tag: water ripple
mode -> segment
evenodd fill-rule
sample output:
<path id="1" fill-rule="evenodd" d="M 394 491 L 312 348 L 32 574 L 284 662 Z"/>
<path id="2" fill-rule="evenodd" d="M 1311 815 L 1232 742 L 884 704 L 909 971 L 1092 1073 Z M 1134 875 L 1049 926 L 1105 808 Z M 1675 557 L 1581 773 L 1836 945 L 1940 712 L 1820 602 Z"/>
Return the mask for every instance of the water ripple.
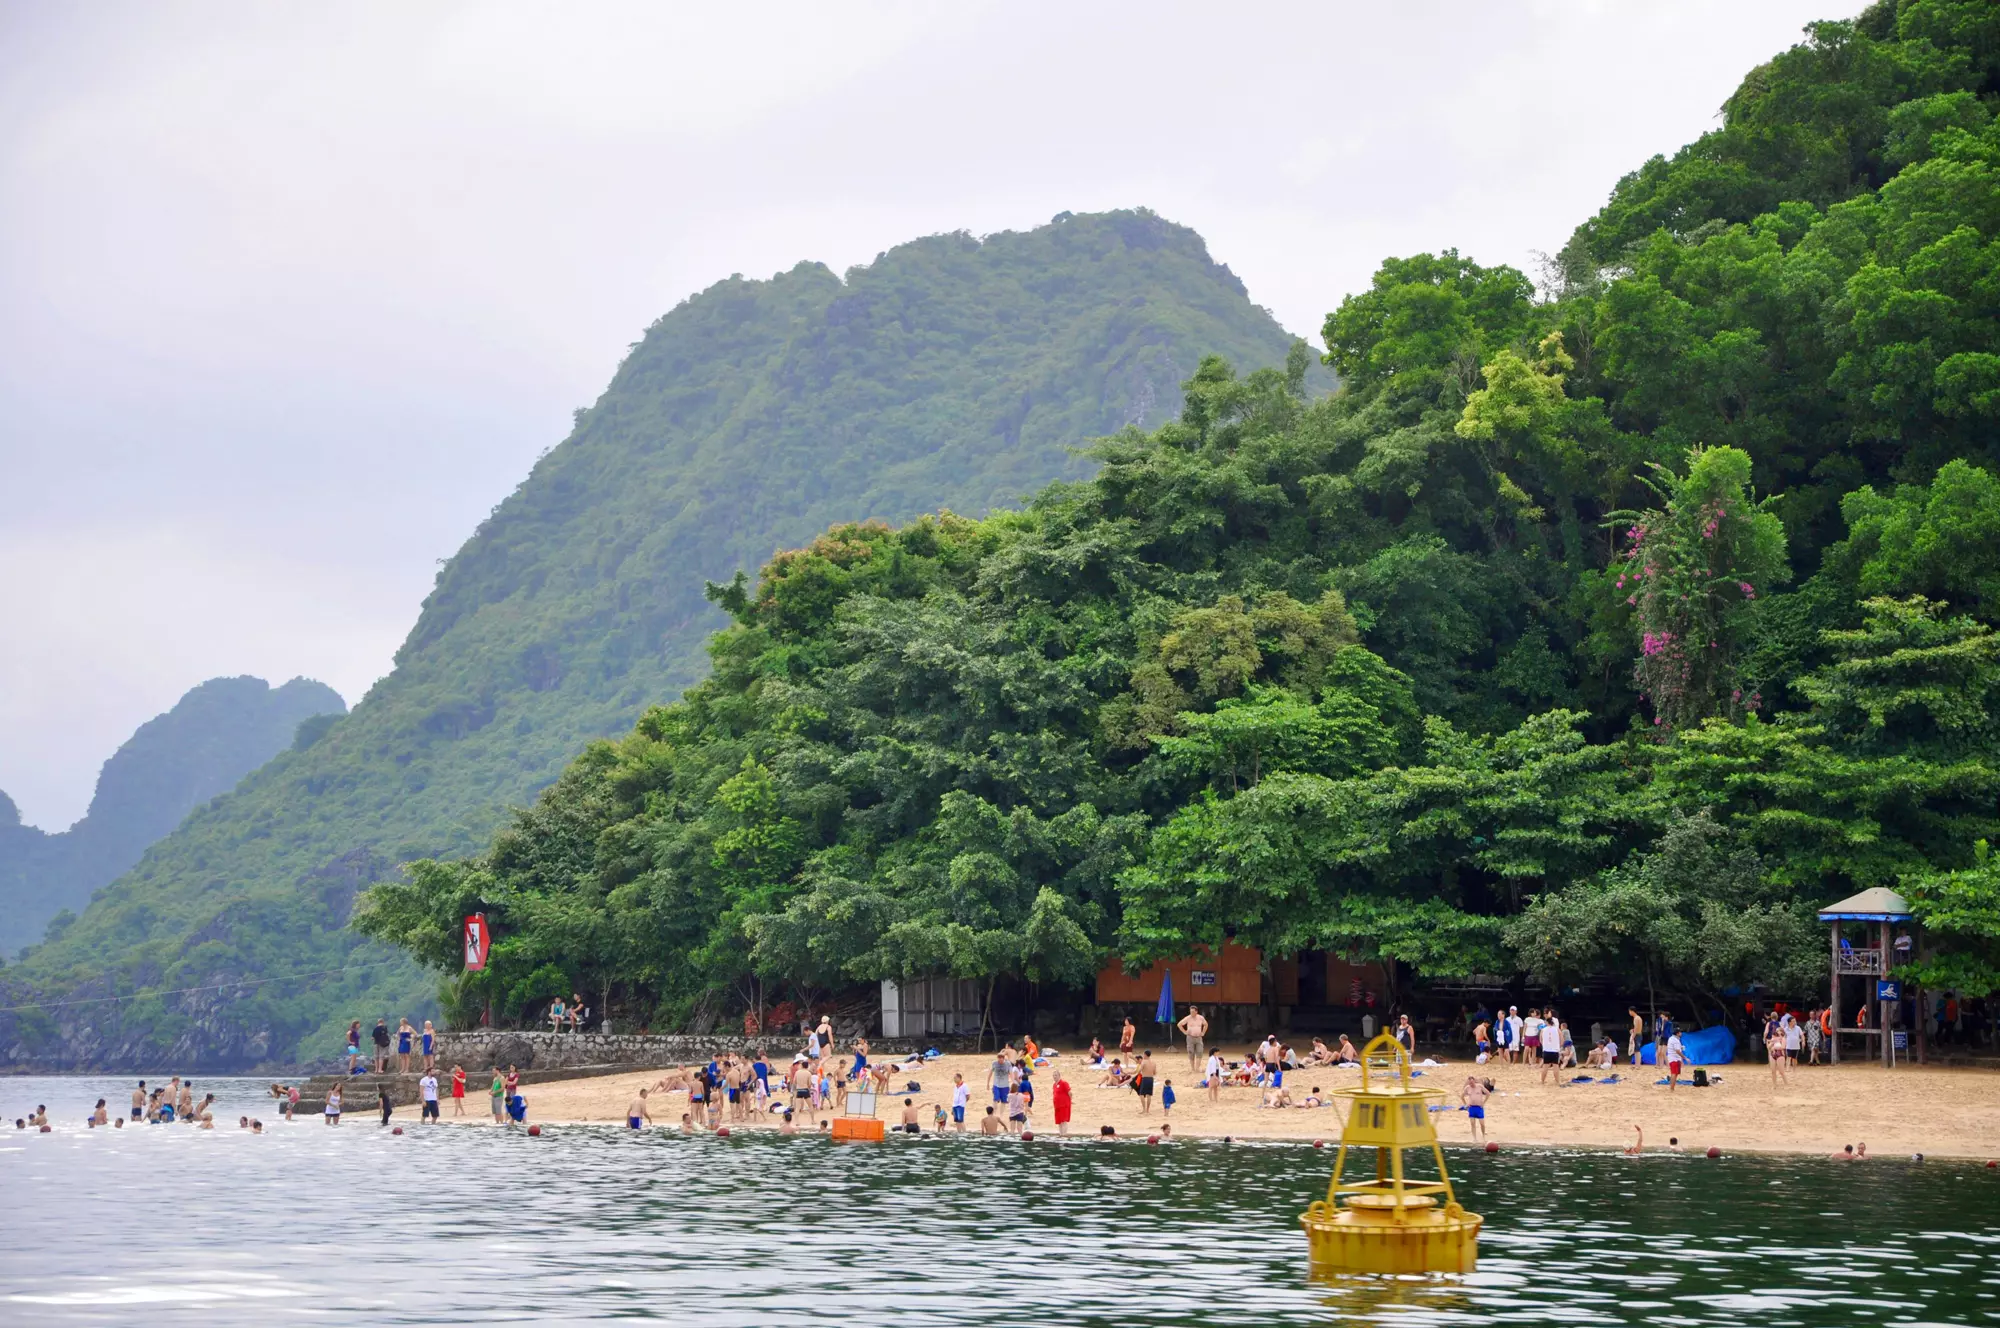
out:
<path id="1" fill-rule="evenodd" d="M 0 1147 L 0 1186 L 13 1220 L 0 1254 L 0 1320 L 27 1323 L 268 1324 L 305 1319 L 346 1323 L 687 1322 L 721 1325 L 863 1318 L 905 1324 L 1059 1324 L 1728 1325 L 1991 1324 L 2000 1277 L 2000 1177 L 1978 1168 L 1888 1162 L 1844 1168 L 1813 1160 L 1648 1158 L 1552 1151 L 1454 1155 L 1464 1199 L 1488 1218 L 1479 1273 L 1469 1277 L 1307 1280 L 1296 1213 L 1323 1190 L 1331 1156 L 1300 1145 L 919 1139 L 863 1148 L 767 1135 L 721 1138 L 555 1127 L 542 1139 L 485 1127 L 414 1130 L 399 1139 L 355 1118 L 335 1130 L 307 1121 L 263 1135 L 169 1127 L 6 1136 Z M 125 1094 L 107 1080 L 0 1080 L 13 1099 L 84 1104 Z M 271 1113 L 256 1083 L 214 1081 L 228 1116 Z"/>

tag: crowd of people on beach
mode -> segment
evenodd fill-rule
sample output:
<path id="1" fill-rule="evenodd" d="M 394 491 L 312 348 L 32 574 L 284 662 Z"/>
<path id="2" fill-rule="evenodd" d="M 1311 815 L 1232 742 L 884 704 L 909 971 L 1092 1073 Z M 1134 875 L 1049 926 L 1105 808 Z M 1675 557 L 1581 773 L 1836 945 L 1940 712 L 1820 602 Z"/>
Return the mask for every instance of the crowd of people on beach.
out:
<path id="1" fill-rule="evenodd" d="M 829 1014 L 799 1022 L 800 1042 L 787 1060 L 755 1042 L 668 1070 L 628 1101 L 624 1121 L 633 1130 L 672 1124 L 685 1134 L 757 1123 L 788 1133 L 827 1133 L 834 1116 L 874 1116 L 898 1132 L 1030 1136 L 1044 1119 L 1061 1135 L 1070 1133 L 1079 1086 L 1131 1092 L 1148 1130 L 1169 1139 L 1179 1095 L 1157 1052 L 1138 1045 L 1138 1027 L 1126 1018 L 1114 1049 L 1095 1038 L 1073 1063 L 1079 1076 L 1072 1082 L 1061 1053 L 1029 1036 L 1005 1043 L 981 1071 L 955 1073 L 927 1093 L 921 1079 L 937 1050 L 877 1059 L 866 1036 L 852 1036 L 840 1051 Z M 1496 1082 L 1476 1070 L 1494 1064 L 1537 1068 L 1540 1083 L 1617 1083 L 1620 1062 L 1656 1064 L 1670 1093 L 1678 1089 L 1688 1062 L 1686 1043 L 1670 1015 L 1647 1018 L 1628 1006 L 1623 1048 L 1601 1023 L 1591 1024 L 1582 1056 L 1570 1025 L 1554 1007 L 1462 1010 L 1459 1029 L 1471 1042 L 1475 1069 L 1455 1092 L 1474 1144 L 1483 1143 Z M 1228 1088 L 1253 1090 L 1258 1110 L 1310 1110 L 1335 1106 L 1342 1071 L 1359 1069 L 1365 1052 L 1348 1033 L 1313 1037 L 1305 1048 L 1270 1033 L 1238 1060 L 1207 1044 L 1210 1022 L 1196 1006 L 1176 1023 L 1192 1089 L 1214 1105 Z M 453 1118 L 463 1118 L 474 1078 L 459 1064 L 439 1072 L 435 1026 L 403 1019 L 392 1030 L 384 1017 L 375 1022 L 372 1067 L 379 1073 L 417 1074 L 418 1124 L 441 1123 L 443 1098 L 451 1098 Z M 214 1130 L 214 1093 L 196 1097 L 193 1084 L 176 1076 L 161 1085 L 138 1081 L 126 1117 L 99 1100 L 87 1121 L 90 1128 L 173 1122 Z M 1760 1036 L 1775 1087 L 1801 1063 L 1818 1064 L 1831 1033 L 1831 1013 L 1819 1008 L 1800 1014 L 1779 1006 L 1767 1016 Z M 528 1109 L 517 1066 L 484 1071 L 493 1123 L 526 1125 Z M 1433 1056 L 1418 1057 L 1418 1030 L 1408 1015 L 1391 1013 L 1388 1029 L 1419 1075 L 1442 1064 Z M 336 1081 L 328 1087 L 318 1114 L 331 1127 L 359 1107 Z M 356 1019 L 347 1031 L 347 1075 L 362 1073 L 362 1023 Z M 300 1088 L 274 1082 L 269 1089 L 284 1120 L 295 1118 Z M 390 1083 L 380 1083 L 369 1104 L 388 1127 L 397 1107 Z M 556 1001 L 550 1013 L 559 1030 L 586 1013 L 579 1004 Z M 16 1128 L 48 1130 L 46 1108 L 39 1107 Z M 680 1099 L 679 1122 L 655 1117 L 669 1095 Z M 1837 1161 L 1866 1158 L 1862 1144 L 1832 1155 Z M 263 1122 L 244 1115 L 238 1127 L 261 1134 Z"/>

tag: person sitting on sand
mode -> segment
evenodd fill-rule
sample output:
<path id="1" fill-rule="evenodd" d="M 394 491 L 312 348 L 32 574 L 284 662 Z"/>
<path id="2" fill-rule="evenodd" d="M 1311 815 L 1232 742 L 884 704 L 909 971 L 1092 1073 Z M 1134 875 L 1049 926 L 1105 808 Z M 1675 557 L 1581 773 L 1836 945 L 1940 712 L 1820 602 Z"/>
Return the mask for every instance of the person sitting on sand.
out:
<path id="1" fill-rule="evenodd" d="M 1326 1045 L 1323 1038 L 1316 1036 L 1313 1040 L 1313 1049 L 1309 1057 L 1310 1063 L 1320 1065 L 1331 1063 L 1334 1058 L 1334 1054 Z"/>
<path id="2" fill-rule="evenodd" d="M 1085 1057 L 1085 1065 L 1090 1068 L 1099 1068 L 1105 1064 L 1106 1051 L 1100 1039 L 1093 1038 Z"/>
<path id="3" fill-rule="evenodd" d="M 1319 1108 L 1327 1105 L 1321 1094 L 1321 1089 L 1314 1085 L 1301 1105 L 1306 1108 Z"/>
<path id="4" fill-rule="evenodd" d="M 1273 1109 L 1291 1108 L 1294 1104 L 1289 1090 L 1280 1086 L 1270 1097 L 1266 1105 Z"/>
<path id="5" fill-rule="evenodd" d="M 1336 1054 L 1336 1062 L 1344 1064 L 1359 1064 L 1359 1054 L 1347 1034 L 1342 1033 L 1340 1037 L 1340 1046 Z"/>
<path id="6" fill-rule="evenodd" d="M 1615 1044 L 1607 1037 L 1588 1053 L 1587 1064 L 1590 1068 L 1610 1069 L 1615 1065 L 1618 1052 Z"/>
<path id="7" fill-rule="evenodd" d="M 1101 1088 L 1110 1087 L 1121 1087 L 1126 1085 L 1130 1077 L 1118 1058 L 1113 1058 L 1107 1072 L 1100 1080 L 1097 1086 Z"/>

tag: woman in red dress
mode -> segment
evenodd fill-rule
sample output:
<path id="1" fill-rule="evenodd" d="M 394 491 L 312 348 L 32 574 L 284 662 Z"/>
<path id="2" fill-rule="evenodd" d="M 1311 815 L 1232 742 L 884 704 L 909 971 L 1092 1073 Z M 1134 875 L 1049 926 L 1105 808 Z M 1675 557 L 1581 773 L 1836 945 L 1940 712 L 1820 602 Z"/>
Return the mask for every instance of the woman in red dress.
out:
<path id="1" fill-rule="evenodd" d="M 1067 1128 L 1072 1112 L 1072 1101 L 1071 1086 L 1058 1069 L 1054 1082 L 1052 1099 L 1054 1118 L 1057 1125 L 1059 1134 L 1067 1134 Z"/>

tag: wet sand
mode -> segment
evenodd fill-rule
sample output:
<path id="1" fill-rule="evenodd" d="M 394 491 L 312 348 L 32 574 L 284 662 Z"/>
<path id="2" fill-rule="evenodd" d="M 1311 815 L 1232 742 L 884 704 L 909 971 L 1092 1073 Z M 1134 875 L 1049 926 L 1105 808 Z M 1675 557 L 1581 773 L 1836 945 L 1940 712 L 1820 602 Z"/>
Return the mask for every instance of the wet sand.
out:
<path id="1" fill-rule="evenodd" d="M 1490 1064 L 1477 1070 L 1497 1086 L 1487 1105 L 1487 1136 L 1503 1146 L 1623 1147 L 1633 1142 L 1633 1124 L 1643 1126 L 1649 1151 L 1678 1136 L 1682 1148 L 1825 1155 L 1864 1141 L 1871 1156 L 2000 1157 L 2000 1080 L 1988 1069 L 1872 1065 L 1802 1066 L 1774 1090 L 1767 1065 L 1742 1062 L 1714 1070 L 1721 1082 L 1705 1089 L 1656 1087 L 1653 1068 L 1619 1066 L 1620 1083 L 1558 1086 L 1538 1082 L 1539 1067 Z M 1162 1113 L 1157 1096 L 1149 1116 L 1129 1088 L 1097 1088 L 1101 1072 L 1085 1069 L 1072 1053 L 1037 1071 L 1033 1130 L 1054 1134 L 1050 1092 L 1057 1069 L 1071 1082 L 1074 1106 L 1069 1134 L 1095 1135 L 1107 1123 L 1121 1136 L 1143 1136 L 1169 1120 L 1175 1137 L 1254 1137 L 1338 1140 L 1342 1113 L 1337 1109 L 1261 1109 L 1259 1089 L 1225 1088 L 1213 1104 L 1180 1053 L 1157 1056 L 1160 1079 L 1173 1081 L 1178 1100 L 1170 1116 Z M 625 1109 L 639 1088 L 653 1085 L 661 1070 L 551 1082 L 525 1087 L 530 1123 L 623 1124 Z M 882 1115 L 892 1126 L 899 1122 L 903 1096 L 914 1097 L 929 1133 L 934 1103 L 950 1104 L 953 1072 L 962 1073 L 971 1089 L 968 1134 L 990 1100 L 985 1079 L 992 1056 L 948 1055 L 894 1081 L 898 1089 L 912 1077 L 923 1089 L 886 1098 Z M 1435 1114 L 1440 1136 L 1448 1146 L 1470 1143 L 1469 1123 L 1456 1094 L 1475 1067 L 1460 1059 L 1424 1070 L 1423 1083 L 1445 1090 L 1448 1110 Z M 1287 1071 L 1286 1082 L 1300 1101 L 1315 1086 L 1328 1091 L 1359 1080 L 1357 1071 L 1327 1068 Z M 651 1095 L 649 1105 L 655 1124 L 676 1129 L 687 1106 L 684 1092 Z M 492 1124 L 483 1078 L 475 1074 L 476 1096 L 468 1096 L 462 1124 Z M 732 1128 L 776 1129 L 777 1116 L 729 1122 Z M 413 1124 L 419 1112 L 414 1106 L 396 1111 L 398 1123 Z M 1239 1060 L 1245 1049 L 1231 1047 L 1224 1055 Z M 455 1123 L 446 1099 L 444 1123 Z"/>

